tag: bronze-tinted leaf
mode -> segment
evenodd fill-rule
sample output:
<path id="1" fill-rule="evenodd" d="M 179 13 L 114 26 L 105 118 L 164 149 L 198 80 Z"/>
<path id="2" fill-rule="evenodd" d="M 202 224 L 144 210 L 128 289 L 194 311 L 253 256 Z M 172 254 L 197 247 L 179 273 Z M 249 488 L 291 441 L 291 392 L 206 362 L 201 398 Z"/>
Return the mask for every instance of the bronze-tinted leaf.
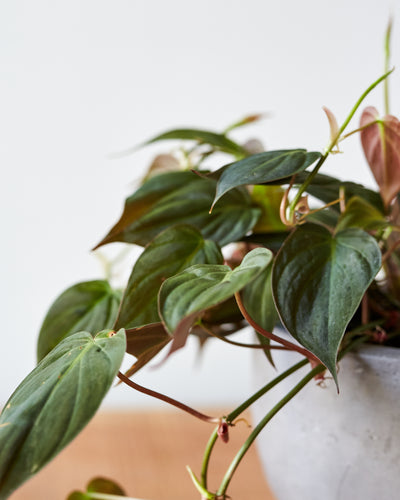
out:
<path id="1" fill-rule="evenodd" d="M 360 127 L 366 127 L 361 132 L 361 139 L 362 145 L 365 155 L 379 188 L 386 209 L 400 190 L 400 121 L 395 117 L 389 114 L 379 119 L 379 112 L 373 107 L 367 107 L 362 114 L 360 122 Z M 370 122 L 373 125 L 367 126 Z"/>
<path id="2" fill-rule="evenodd" d="M 136 328 L 128 329 L 126 331 L 127 343 L 127 352 L 137 358 L 136 362 L 130 367 L 126 373 L 126 376 L 130 377 L 145 365 L 159 353 L 165 345 L 167 345 L 172 339 L 165 329 L 162 323 L 160 322 Z"/>
<path id="3" fill-rule="evenodd" d="M 216 183 L 213 179 L 201 178 L 189 171 L 183 172 L 172 172 L 158 175 L 145 182 L 142 187 L 126 200 L 124 211 L 120 219 L 96 248 L 102 245 L 116 241 L 131 243 L 145 246 L 162 231 L 177 224 L 188 224 L 198 229 L 202 234 L 204 238 L 212 240 L 222 246 L 237 240 L 249 232 L 258 220 L 261 211 L 253 205 L 249 194 L 245 188 L 232 189 L 219 204 L 210 216 L 209 210 L 215 193 Z"/>

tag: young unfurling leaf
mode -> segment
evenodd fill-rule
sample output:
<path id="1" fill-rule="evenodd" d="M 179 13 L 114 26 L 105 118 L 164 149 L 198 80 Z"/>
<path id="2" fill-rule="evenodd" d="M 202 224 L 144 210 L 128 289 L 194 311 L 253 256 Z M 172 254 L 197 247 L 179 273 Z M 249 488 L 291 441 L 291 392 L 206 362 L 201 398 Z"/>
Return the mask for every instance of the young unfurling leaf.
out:
<path id="1" fill-rule="evenodd" d="M 386 209 L 400 190 L 400 121 L 395 117 L 389 114 L 379 119 L 379 112 L 373 107 L 367 107 L 362 114 L 360 122 L 360 127 L 366 127 L 361 132 L 361 140 L 365 155 L 372 172 L 379 187 L 380 191 Z M 371 126 L 367 126 L 370 122 Z"/>

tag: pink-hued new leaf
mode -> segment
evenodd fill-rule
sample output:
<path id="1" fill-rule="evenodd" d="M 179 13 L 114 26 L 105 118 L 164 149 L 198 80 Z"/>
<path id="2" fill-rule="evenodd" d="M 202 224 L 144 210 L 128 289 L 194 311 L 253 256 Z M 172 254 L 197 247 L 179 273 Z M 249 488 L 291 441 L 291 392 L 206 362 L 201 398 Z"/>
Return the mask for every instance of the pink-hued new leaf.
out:
<path id="1" fill-rule="evenodd" d="M 337 141 L 339 137 L 339 128 L 336 117 L 335 116 L 331 110 L 324 106 L 323 105 L 323 110 L 328 118 L 330 130 L 330 140 L 333 147 L 335 146 L 337 147 L 337 151 L 339 150 L 338 146 Z"/>
<path id="2" fill-rule="evenodd" d="M 389 114 L 379 119 L 379 112 L 373 107 L 367 107 L 362 114 L 360 122 L 360 127 L 366 127 L 361 132 L 361 139 L 362 145 L 365 155 L 379 188 L 385 207 L 388 207 L 393 199 L 400 190 L 400 121 L 395 117 Z M 370 122 L 373 125 L 367 126 Z"/>

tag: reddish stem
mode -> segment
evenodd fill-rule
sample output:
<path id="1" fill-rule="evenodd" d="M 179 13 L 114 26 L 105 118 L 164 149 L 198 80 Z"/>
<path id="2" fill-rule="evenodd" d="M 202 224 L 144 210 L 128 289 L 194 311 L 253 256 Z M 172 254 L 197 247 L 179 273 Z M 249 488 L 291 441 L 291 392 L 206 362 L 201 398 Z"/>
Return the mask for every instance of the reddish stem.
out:
<path id="1" fill-rule="evenodd" d="M 260 334 L 269 339 L 277 342 L 289 349 L 298 352 L 307 358 L 312 364 L 314 363 L 321 364 L 320 360 L 308 350 L 301 347 L 274 334 L 265 330 L 252 319 L 249 315 L 244 306 L 239 293 L 236 293 L 235 296 L 239 309 L 244 317 L 253 328 Z"/>
<path id="2" fill-rule="evenodd" d="M 203 421 L 210 423 L 215 423 L 219 424 L 221 420 L 220 418 L 211 417 L 201 413 L 186 405 L 170 397 L 147 388 L 137 384 L 120 372 L 119 371 L 117 375 L 120 380 L 134 389 L 140 392 L 153 397 L 159 399 L 180 409 L 198 418 Z"/>

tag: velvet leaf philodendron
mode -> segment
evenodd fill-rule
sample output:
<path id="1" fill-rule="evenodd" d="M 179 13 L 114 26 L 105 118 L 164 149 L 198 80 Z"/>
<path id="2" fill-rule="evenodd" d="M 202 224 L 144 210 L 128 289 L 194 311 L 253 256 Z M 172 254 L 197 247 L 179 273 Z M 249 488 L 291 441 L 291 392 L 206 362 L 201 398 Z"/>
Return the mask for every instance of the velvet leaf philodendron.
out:
<path id="1" fill-rule="evenodd" d="M 311 351 L 330 371 L 337 382 L 336 364 L 339 347 L 347 326 L 354 315 L 365 293 L 381 266 L 381 252 L 375 239 L 367 233 L 357 228 L 345 229 L 334 234 L 320 225 L 306 224 L 297 228 L 286 241 L 277 256 L 273 270 L 273 290 L 278 311 L 284 325 L 296 340 Z"/>
<path id="2" fill-rule="evenodd" d="M 105 330 L 94 337 L 88 332 L 75 333 L 61 341 L 20 384 L 6 404 L 0 418 L 0 499 L 5 499 L 21 484 L 37 472 L 45 465 L 76 436 L 93 416 L 111 385 L 120 367 L 126 347 L 125 331 L 121 330 L 117 333 Z"/>
<path id="3" fill-rule="evenodd" d="M 398 120 L 389 114 L 380 120 L 375 109 L 369 106 L 362 115 L 360 128 L 344 133 L 364 98 L 388 76 L 387 72 L 367 88 L 340 127 L 332 111 L 326 109 L 330 128 L 330 144 L 321 152 L 297 148 L 260 151 L 260 141 L 240 144 L 229 133 L 260 118 L 256 114 L 235 122 L 223 132 L 189 129 L 170 130 L 142 144 L 147 147 L 162 141 L 181 141 L 176 149 L 153 162 L 140 186 L 126 200 L 121 216 L 95 248 L 113 243 L 143 246 L 122 287 L 114 287 L 113 273 L 106 279 L 78 283 L 68 288 L 52 303 L 38 335 L 38 366 L 25 378 L 8 401 L 0 417 L 0 500 L 6 499 L 20 485 L 38 471 L 78 434 L 92 417 L 116 377 L 133 388 L 171 404 L 204 421 L 217 425 L 207 445 L 199 478 L 191 471 L 190 475 L 203 500 L 223 500 L 234 471 L 262 428 L 306 383 L 328 370 L 340 385 L 337 364 L 346 353 L 360 343 L 380 341 L 400 347 L 400 183 L 399 178 L 400 138 Z M 274 349 L 295 350 L 305 359 L 264 386 L 234 410 L 220 417 L 211 417 L 135 382 L 136 372 L 152 361 L 159 362 L 185 346 L 189 335 L 198 339 L 200 346 L 213 337 L 216 341 L 265 351 L 265 362 L 274 363 Z M 218 436 L 226 443 L 230 429 L 240 414 L 272 387 L 310 361 L 310 371 L 255 427 L 229 467 L 217 491 L 209 491 L 207 477 L 210 456 Z M 346 137 L 360 132 L 365 154 L 379 186 L 378 190 L 323 174 L 320 170 Z M 122 489 L 110 480 L 99 477 L 88 485 L 87 491 L 71 493 L 69 499 L 111 499 L 124 494 Z M 237 342 L 232 335 L 250 325 L 248 342 Z M 125 354 L 134 358 L 125 375 L 119 371 Z M 288 335 L 281 336 L 275 325 L 285 326 Z M 229 372 L 223 374 L 229 391 Z M 221 154 L 225 155 L 226 163 L 220 166 Z"/>

